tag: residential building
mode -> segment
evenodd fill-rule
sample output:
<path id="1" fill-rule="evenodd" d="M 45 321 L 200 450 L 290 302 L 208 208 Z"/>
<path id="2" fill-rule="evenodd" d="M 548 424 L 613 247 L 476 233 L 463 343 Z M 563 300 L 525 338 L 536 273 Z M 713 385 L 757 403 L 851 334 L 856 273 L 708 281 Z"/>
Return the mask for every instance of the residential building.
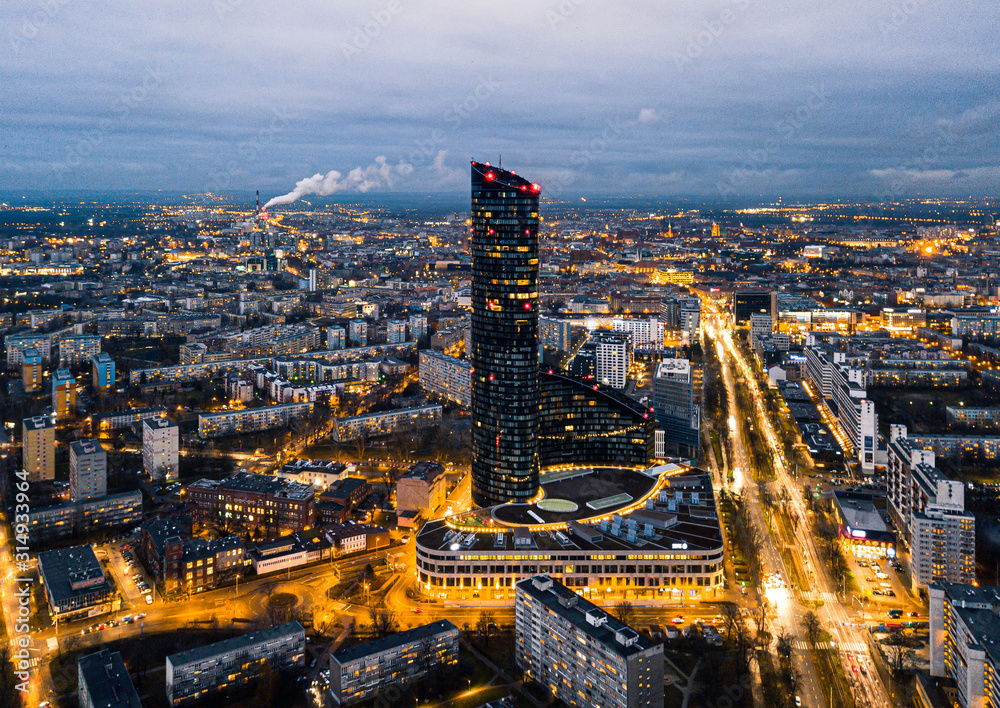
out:
<path id="1" fill-rule="evenodd" d="M 76 409 L 76 380 L 68 369 L 61 368 L 56 370 L 52 378 L 52 411 L 58 421 L 74 416 Z"/>
<path id="2" fill-rule="evenodd" d="M 78 684 L 77 691 L 78 704 L 80 708 L 142 708 L 142 704 L 120 653 L 102 649 L 97 652 L 80 657 L 77 661 Z"/>
<path id="3" fill-rule="evenodd" d="M 187 342 L 179 345 L 179 364 L 184 366 L 201 364 L 204 360 L 208 349 L 204 343 L 196 342 Z"/>
<path id="4" fill-rule="evenodd" d="M 105 497 L 107 493 L 107 455 L 99 441 L 95 439 L 74 440 L 70 444 L 69 472 L 70 480 L 70 493 L 71 501 L 76 502 L 89 500 Z"/>
<path id="5" fill-rule="evenodd" d="M 698 382 L 700 371 L 696 365 L 685 359 L 663 359 L 656 368 L 653 381 L 655 414 L 658 425 L 664 432 L 664 444 L 666 454 L 690 458 L 697 458 L 700 452 L 700 394 L 696 397 L 695 392 L 700 389 Z"/>
<path id="6" fill-rule="evenodd" d="M 101 352 L 101 337 L 96 335 L 80 335 L 63 336 L 58 342 L 59 354 L 59 367 L 67 369 L 73 369 L 81 364 L 88 363 Z"/>
<path id="7" fill-rule="evenodd" d="M 192 518 L 187 516 L 159 518 L 142 525 L 138 550 L 164 595 L 170 595 L 178 592 L 192 594 L 217 587 L 220 583 L 242 575 L 246 565 L 246 553 L 243 542 L 235 535 L 226 535 L 210 540 L 192 537 Z"/>
<path id="8" fill-rule="evenodd" d="M 752 313 L 750 319 L 750 331 L 752 335 L 767 334 L 772 334 L 774 327 L 774 323 L 771 317 L 770 313 Z"/>
<path id="9" fill-rule="evenodd" d="M 328 350 L 337 350 L 344 349 L 346 345 L 346 333 L 343 327 L 335 326 L 330 326 L 326 332 L 326 345 Z"/>
<path id="10" fill-rule="evenodd" d="M 591 333 L 588 345 L 593 343 L 596 365 L 596 380 L 604 386 L 609 386 L 614 389 L 624 389 L 628 378 L 633 352 L 632 337 L 629 332 L 619 331 L 596 330 Z"/>
<path id="11" fill-rule="evenodd" d="M 418 341 L 427 335 L 428 327 L 428 321 L 426 316 L 421 314 L 414 314 L 410 316 L 408 321 L 410 334 L 410 339 L 414 341 Z"/>
<path id="12" fill-rule="evenodd" d="M 527 677 L 551 691 L 556 698 L 566 705 L 584 707 L 661 708 L 664 698 L 664 670 L 663 645 L 646 639 L 641 634 L 544 573 L 517 582 L 515 602 L 515 661 Z"/>
<path id="13" fill-rule="evenodd" d="M 534 497 L 538 489 L 539 461 L 535 434 L 540 401 L 538 378 L 538 239 L 540 187 L 511 172 L 474 161 L 471 166 L 472 233 L 469 245 L 472 256 L 472 321 L 470 357 L 473 371 L 471 403 L 473 452 L 472 475 L 472 500 L 482 507 L 506 501 L 522 501 Z"/>
<path id="14" fill-rule="evenodd" d="M 962 708 L 991 708 L 1000 705 L 1000 586 L 979 587 L 969 584 L 938 582 L 929 587 L 929 648 L 931 677 L 948 677 L 955 683 L 957 703 Z"/>
<path id="15" fill-rule="evenodd" d="M 368 325 L 366 321 L 362 319 L 350 320 L 349 327 L 349 339 L 352 346 L 359 347 L 367 346 L 368 342 Z"/>
<path id="16" fill-rule="evenodd" d="M 390 320 L 387 325 L 387 334 L 386 341 L 390 344 L 399 344 L 407 341 L 407 322 L 404 320 Z"/>
<path id="17" fill-rule="evenodd" d="M 406 408 L 337 419 L 333 438 L 339 442 L 354 440 L 362 436 L 375 437 L 391 434 L 399 430 L 411 427 L 436 424 L 442 419 L 442 406 L 434 404 L 412 408 Z"/>
<path id="18" fill-rule="evenodd" d="M 935 452 L 923 449 L 908 436 L 905 426 L 893 425 L 890 429 L 886 478 L 889 510 L 904 542 L 910 550 L 912 584 L 917 588 L 924 588 L 935 582 L 943 581 L 965 583 L 975 581 L 975 516 L 964 508 L 964 484 L 947 478 L 935 465 Z"/>
<path id="19" fill-rule="evenodd" d="M 243 472 L 238 472 L 223 480 L 201 479 L 187 486 L 188 500 L 195 505 L 195 519 L 203 524 L 222 524 L 228 521 L 249 526 L 260 526 L 269 535 L 307 530 L 315 524 L 315 494 L 312 487 L 280 478 Z"/>
<path id="20" fill-rule="evenodd" d="M 115 594 L 90 544 L 41 552 L 37 558 L 39 575 L 42 581 L 50 613 L 58 619 L 66 620 L 109 612 Z"/>
<path id="21" fill-rule="evenodd" d="M 91 420 L 92 431 L 96 433 L 120 430 L 134 426 L 148 419 L 167 417 L 167 409 L 163 406 L 154 406 L 94 415 Z"/>
<path id="22" fill-rule="evenodd" d="M 92 384 L 95 389 L 102 392 L 108 390 L 115 385 L 116 377 L 116 365 L 114 360 L 108 353 L 100 353 L 92 358 Z"/>
<path id="23" fill-rule="evenodd" d="M 625 332 L 631 335 L 631 340 L 634 347 L 638 349 L 648 348 L 657 349 L 663 347 L 664 337 L 664 324 L 656 317 L 637 319 L 633 318 L 615 317 L 612 321 L 612 329 L 616 332 Z"/>
<path id="24" fill-rule="evenodd" d="M 29 348 L 23 352 L 22 371 L 22 382 L 25 393 L 35 393 L 41 389 L 43 374 L 42 364 L 43 360 L 41 355 L 36 348 Z"/>
<path id="25" fill-rule="evenodd" d="M 572 343 L 572 327 L 571 320 L 567 319 L 541 316 L 539 319 L 539 338 L 543 347 L 553 348 L 559 351 L 569 351 Z"/>
<path id="26" fill-rule="evenodd" d="M 436 509 L 444 503 L 447 490 L 447 480 L 443 466 L 436 462 L 424 461 L 413 464 L 396 482 L 396 511 L 409 510 L 427 513 Z"/>
<path id="27" fill-rule="evenodd" d="M 173 706 L 195 701 L 212 694 L 223 692 L 249 684 L 259 678 L 266 668 L 275 671 L 303 665 L 305 656 L 305 629 L 295 621 L 166 656 L 166 693 L 168 702 Z"/>
<path id="28" fill-rule="evenodd" d="M 43 363 L 49 362 L 51 357 L 51 335 L 28 334 L 7 335 L 4 339 L 7 359 L 7 365 L 8 369 L 14 369 L 23 363 L 24 352 L 33 348 L 42 358 Z"/>
<path id="29" fill-rule="evenodd" d="M 71 537 L 85 537 L 92 533 L 98 535 L 124 528 L 131 528 L 142 521 L 143 511 L 143 498 L 140 489 L 74 502 L 61 503 L 45 507 L 33 507 L 28 514 L 28 539 L 33 543 L 43 544 Z"/>
<path id="30" fill-rule="evenodd" d="M 179 475 L 179 430 L 175 422 L 165 417 L 144 419 L 142 424 L 143 438 L 143 462 L 144 470 L 154 481 L 175 480 Z"/>
<path id="31" fill-rule="evenodd" d="M 285 426 L 296 418 L 308 417 L 312 414 L 314 405 L 311 401 L 267 406 L 216 413 L 200 414 L 198 419 L 199 423 L 199 437 L 206 438 L 260 431 Z"/>
<path id="32" fill-rule="evenodd" d="M 1000 407 L 984 407 L 946 406 L 946 415 L 948 422 L 980 429 L 1000 429 Z"/>
<path id="33" fill-rule="evenodd" d="M 351 705 L 376 697 L 389 686 L 396 686 L 401 690 L 425 677 L 432 672 L 445 670 L 457 666 L 459 646 L 459 629 L 447 619 L 436 622 L 334 652 L 330 657 L 330 672 L 331 692 L 337 705 Z"/>
<path id="34" fill-rule="evenodd" d="M 55 427 L 50 416 L 36 416 L 31 418 L 22 419 L 22 467 L 27 476 L 28 482 L 51 480 L 55 479 Z"/>
<path id="35" fill-rule="evenodd" d="M 471 362 L 453 357 L 431 349 L 419 351 L 419 379 L 421 388 L 425 391 L 452 401 L 468 408 L 471 404 Z"/>

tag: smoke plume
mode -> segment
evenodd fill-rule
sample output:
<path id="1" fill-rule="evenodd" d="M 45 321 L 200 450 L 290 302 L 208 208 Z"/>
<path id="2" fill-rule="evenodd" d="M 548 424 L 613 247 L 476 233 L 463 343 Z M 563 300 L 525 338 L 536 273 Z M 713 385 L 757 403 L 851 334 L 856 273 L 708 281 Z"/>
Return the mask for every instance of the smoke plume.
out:
<path id="1" fill-rule="evenodd" d="M 323 196 L 339 192 L 355 191 L 363 193 L 375 189 L 392 186 L 396 177 L 413 173 L 413 166 L 401 161 L 394 166 L 388 164 L 384 156 L 377 156 L 373 164 L 366 167 L 357 167 L 351 170 L 345 178 L 338 170 L 332 170 L 325 174 L 318 173 L 298 181 L 291 192 L 271 199 L 265 204 L 265 208 L 273 206 L 293 203 L 301 197 L 312 194 Z"/>

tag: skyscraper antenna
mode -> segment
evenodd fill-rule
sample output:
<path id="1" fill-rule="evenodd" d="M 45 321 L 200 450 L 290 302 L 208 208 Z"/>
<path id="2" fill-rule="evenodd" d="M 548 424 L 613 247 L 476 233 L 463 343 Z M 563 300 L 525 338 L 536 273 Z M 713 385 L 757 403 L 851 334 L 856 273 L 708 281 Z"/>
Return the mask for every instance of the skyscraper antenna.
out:
<path id="1" fill-rule="evenodd" d="M 499 154 L 498 166 L 502 169 L 502 154 L 503 153 Z"/>

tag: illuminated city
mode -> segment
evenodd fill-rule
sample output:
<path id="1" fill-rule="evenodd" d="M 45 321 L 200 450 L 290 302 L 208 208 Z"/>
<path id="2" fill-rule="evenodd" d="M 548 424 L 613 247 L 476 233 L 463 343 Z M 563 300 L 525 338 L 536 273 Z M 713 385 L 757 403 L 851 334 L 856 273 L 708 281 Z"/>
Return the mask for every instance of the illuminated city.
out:
<path id="1" fill-rule="evenodd" d="M 0 389 L 0 708 L 414 707 L 445 708 L 995 708 L 1000 705 L 1000 231 L 997 6 L 963 14 L 949 4 L 619 3 L 464 4 L 191 2 L 101 12 L 84 3 L 15 1 L 0 9 L 7 45 L 0 169 L 0 328 L 5 362 Z"/>

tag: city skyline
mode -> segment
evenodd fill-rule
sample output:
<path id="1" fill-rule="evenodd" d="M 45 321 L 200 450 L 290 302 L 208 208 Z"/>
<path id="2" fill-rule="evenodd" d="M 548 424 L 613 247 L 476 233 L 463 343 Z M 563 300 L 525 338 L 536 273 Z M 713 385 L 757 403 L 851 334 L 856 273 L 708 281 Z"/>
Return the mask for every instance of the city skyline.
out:
<path id="1" fill-rule="evenodd" d="M 1 177 L 6 193 L 92 189 L 159 190 L 189 193 L 263 190 L 266 199 L 290 193 L 302 179 L 340 173 L 326 183 L 346 193 L 458 193 L 463 189 L 464 161 L 491 151 L 530 172 L 552 198 L 632 194 L 687 197 L 963 196 L 990 194 L 998 176 L 997 124 L 1000 105 L 992 95 L 1000 71 L 990 32 L 1000 10 L 990 4 L 967 16 L 948 3 L 829 3 L 820 11 L 788 2 L 762 4 L 741 0 L 665 8 L 628 3 L 609 8 L 570 0 L 549 5 L 513 4 L 488 8 L 449 3 L 419 10 L 399 1 L 381 5 L 358 2 L 288 14 L 258 3 L 222 0 L 174 5 L 151 14 L 127 7 L 95 14 L 74 3 L 8 4 L 0 11 L 9 80 Z"/>

